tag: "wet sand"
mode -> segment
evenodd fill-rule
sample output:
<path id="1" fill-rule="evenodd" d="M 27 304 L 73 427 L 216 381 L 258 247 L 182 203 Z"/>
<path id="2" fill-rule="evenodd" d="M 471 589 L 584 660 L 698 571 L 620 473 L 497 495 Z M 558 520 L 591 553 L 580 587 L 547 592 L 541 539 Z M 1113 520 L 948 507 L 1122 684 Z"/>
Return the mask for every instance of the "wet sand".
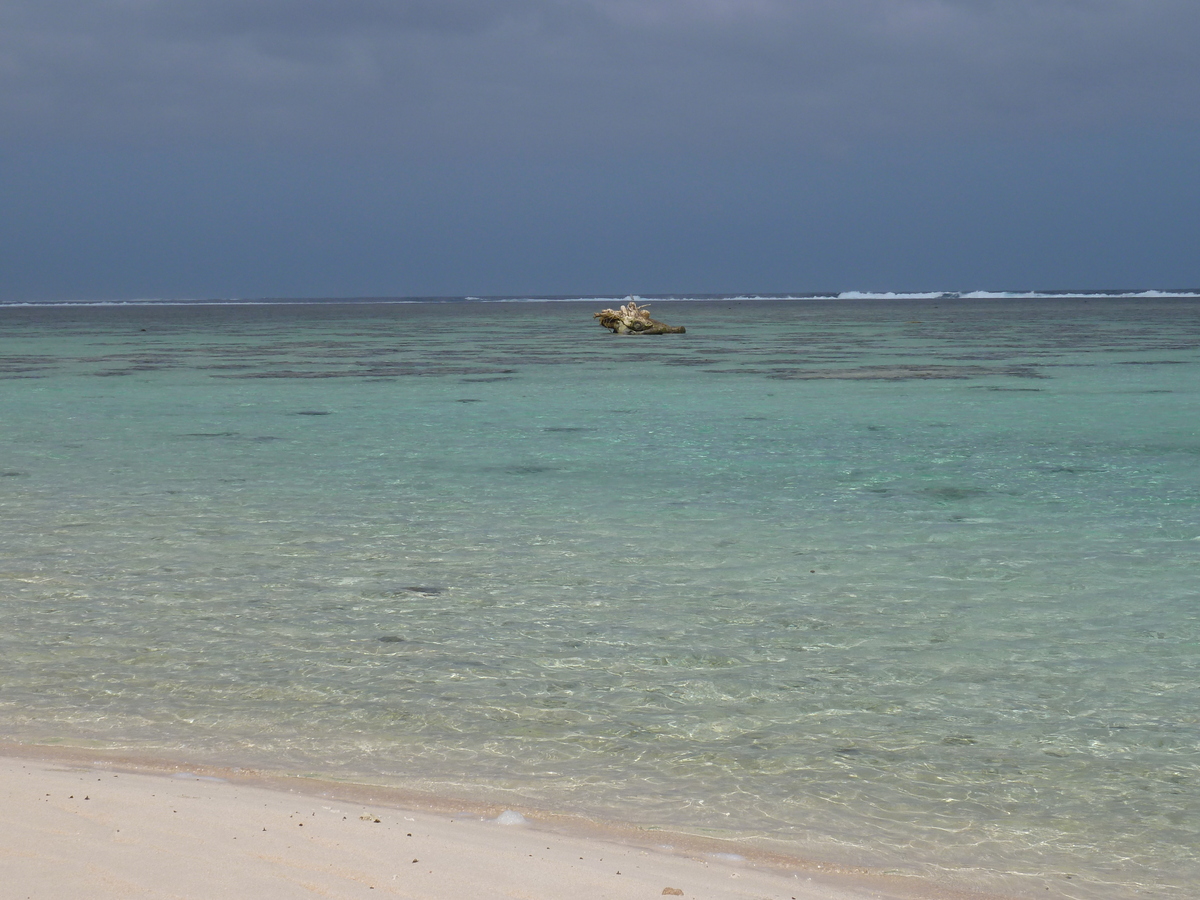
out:
<path id="1" fill-rule="evenodd" d="M 631 900 L 667 896 L 737 900 L 963 900 L 983 897 L 944 890 L 925 882 L 774 856 L 735 844 L 598 824 L 536 811 L 478 807 L 375 787 L 147 761 L 87 751 L 8 746 L 0 746 L 0 896 L 7 898 L 209 898 L 398 897 L 446 900 L 464 898 L 519 898 L 523 900 Z"/>

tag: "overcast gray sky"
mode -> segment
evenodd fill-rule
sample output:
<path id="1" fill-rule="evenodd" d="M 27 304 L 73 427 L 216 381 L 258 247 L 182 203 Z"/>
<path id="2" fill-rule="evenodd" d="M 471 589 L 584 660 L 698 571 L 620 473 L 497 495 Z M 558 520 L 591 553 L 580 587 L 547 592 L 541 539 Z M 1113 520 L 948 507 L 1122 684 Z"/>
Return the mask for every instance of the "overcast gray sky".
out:
<path id="1" fill-rule="evenodd" d="M 1200 5 L 1194 0 L 279 0 L 0 0 L 0 299 L 171 297 L 1074 288 L 1200 286 Z"/>

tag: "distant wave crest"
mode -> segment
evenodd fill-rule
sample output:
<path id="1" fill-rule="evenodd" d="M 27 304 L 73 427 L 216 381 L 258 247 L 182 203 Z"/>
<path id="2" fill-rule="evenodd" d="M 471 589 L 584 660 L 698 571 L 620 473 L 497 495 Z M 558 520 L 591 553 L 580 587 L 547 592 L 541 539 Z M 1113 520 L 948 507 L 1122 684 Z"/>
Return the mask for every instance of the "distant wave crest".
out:
<path id="1" fill-rule="evenodd" d="M 645 302 L 710 301 L 733 302 L 737 301 L 872 300 L 1028 300 L 1051 299 L 1200 299 L 1200 289 L 1165 290 L 1143 289 L 1139 290 L 1079 291 L 1060 290 L 1044 291 L 864 291 L 733 294 L 681 294 L 613 296 L 528 296 L 396 297 L 200 299 L 158 298 L 115 300 L 0 301 L 0 308 L 51 307 L 226 306 L 348 304 L 398 304 L 476 302 L 519 303 L 585 302 L 603 304 L 621 303 L 631 298 Z"/>

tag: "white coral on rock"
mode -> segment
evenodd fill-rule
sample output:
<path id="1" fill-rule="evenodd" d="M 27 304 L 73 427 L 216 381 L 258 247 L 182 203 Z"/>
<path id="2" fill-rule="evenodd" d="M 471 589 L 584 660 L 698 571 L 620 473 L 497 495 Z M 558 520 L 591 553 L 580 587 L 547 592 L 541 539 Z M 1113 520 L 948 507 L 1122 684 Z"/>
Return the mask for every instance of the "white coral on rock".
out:
<path id="1" fill-rule="evenodd" d="M 602 326 L 617 334 L 635 334 L 644 333 L 655 334 L 684 332 L 683 326 L 675 327 L 666 325 L 651 318 L 648 311 L 649 305 L 639 305 L 633 297 L 628 297 L 627 302 L 617 310 L 605 309 L 594 314 L 594 318 L 598 318 Z"/>

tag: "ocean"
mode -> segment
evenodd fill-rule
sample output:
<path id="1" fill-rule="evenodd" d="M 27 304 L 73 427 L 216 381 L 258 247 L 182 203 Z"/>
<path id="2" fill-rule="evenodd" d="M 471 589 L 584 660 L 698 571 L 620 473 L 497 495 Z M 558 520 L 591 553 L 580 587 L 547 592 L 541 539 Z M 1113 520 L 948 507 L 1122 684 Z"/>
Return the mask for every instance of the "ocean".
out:
<path id="1" fill-rule="evenodd" d="M 949 295 L 651 300 L 651 312 L 687 334 L 626 337 L 607 334 L 591 315 L 618 300 L 21 305 L 0 308 L 0 736 L 28 744 L 61 744 L 410 787 L 693 834 L 729 836 L 775 851 L 1017 895 L 1111 900 L 1194 897 L 1200 880 L 1200 296 Z"/>

